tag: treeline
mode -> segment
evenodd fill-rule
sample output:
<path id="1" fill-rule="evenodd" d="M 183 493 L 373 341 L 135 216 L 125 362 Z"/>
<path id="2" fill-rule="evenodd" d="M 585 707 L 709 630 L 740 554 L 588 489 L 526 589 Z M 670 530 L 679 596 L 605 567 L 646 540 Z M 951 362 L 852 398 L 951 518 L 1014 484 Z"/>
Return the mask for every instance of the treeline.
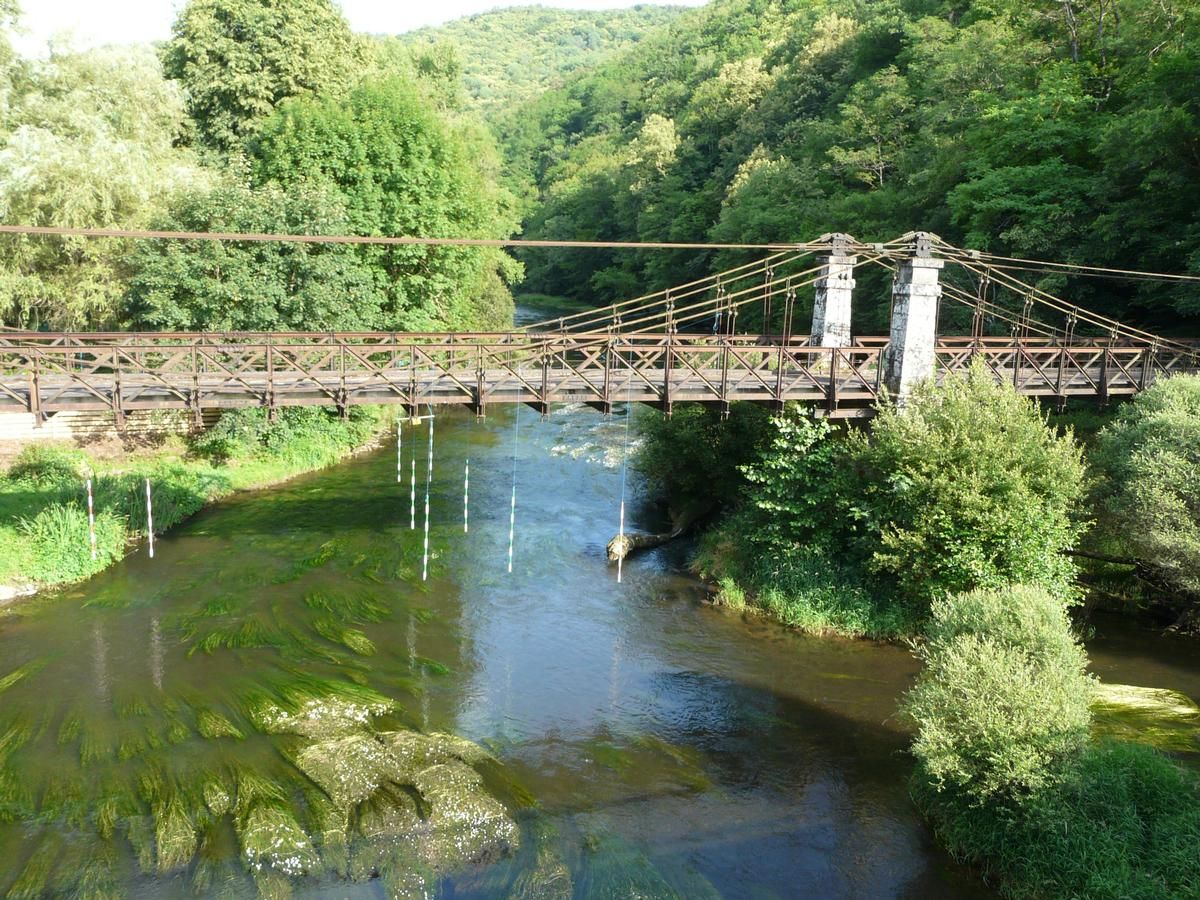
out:
<path id="1" fill-rule="evenodd" d="M 498 122 L 513 184 L 536 193 L 524 224 L 527 237 L 744 242 L 801 240 L 835 230 L 878 241 L 921 228 L 958 243 L 994 252 L 1169 272 L 1200 272 L 1200 215 L 1192 199 L 1200 179 L 1200 12 L 1195 4 L 1134 0 L 718 0 L 679 17 L 633 48 Z M 735 261 L 706 254 L 539 252 L 527 256 L 529 290 L 605 302 L 693 278 Z M 1102 281 L 1056 275 L 1039 282 L 1082 305 L 1167 330 L 1195 330 L 1200 317 L 1200 290 L 1194 285 Z M 863 291 L 856 328 L 876 331 L 887 322 L 886 290 Z"/>
<path id="2" fill-rule="evenodd" d="M 353 33 L 330 0 L 192 0 L 180 11 L 171 40 L 162 48 L 130 47 L 74 52 L 55 49 L 45 61 L 18 58 L 6 38 L 19 13 L 7 0 L 0 9 L 0 219 L 34 225 L 280 233 L 504 237 L 518 225 L 512 196 L 498 184 L 499 158 L 491 134 L 465 106 L 458 70 L 438 48 L 401 52 Z M 412 329 L 503 326 L 511 321 L 511 285 L 521 268 L 500 251 L 460 248 L 368 247 L 5 237 L 0 242 L 0 324 L 33 328 Z"/>
<path id="3" fill-rule="evenodd" d="M 456 19 L 443 25 L 419 29 L 394 37 L 383 37 L 378 40 L 408 53 L 410 48 L 427 51 L 450 47 L 459 61 L 468 102 L 487 116 L 502 115 L 514 106 L 528 102 L 569 75 L 586 68 L 631 47 L 658 28 L 673 20 L 684 8 L 658 5 L 640 5 L 625 9 L 603 10 L 566 10 L 540 6 L 510 7 Z"/>

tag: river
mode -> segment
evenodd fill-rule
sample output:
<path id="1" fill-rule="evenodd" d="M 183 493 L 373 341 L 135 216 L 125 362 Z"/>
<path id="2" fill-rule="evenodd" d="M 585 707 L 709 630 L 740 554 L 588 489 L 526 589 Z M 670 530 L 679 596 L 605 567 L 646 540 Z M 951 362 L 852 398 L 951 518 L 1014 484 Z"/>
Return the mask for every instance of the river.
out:
<path id="1" fill-rule="evenodd" d="M 142 550 L 98 577 L 0 622 L 0 893 L 106 891 L 121 896 L 252 895 L 383 896 L 386 878 L 356 882 L 320 868 L 269 883 L 248 877 L 245 850 L 200 785 L 212 772 L 231 771 L 240 792 L 259 778 L 294 787 L 280 794 L 299 807 L 317 803 L 295 768 L 295 741 L 255 728 L 255 701 L 349 687 L 396 700 L 388 727 L 454 733 L 479 743 L 498 759 L 504 778 L 490 781 L 521 823 L 521 850 L 438 874 L 435 887 L 446 897 L 536 896 L 619 897 L 990 897 L 975 875 L 941 852 L 906 797 L 906 730 L 894 711 L 917 666 L 903 647 L 805 637 L 759 619 L 708 606 L 693 581 L 678 574 L 686 547 L 668 547 L 628 561 L 621 584 L 604 558 L 604 544 L 617 530 L 624 420 L 573 407 L 541 419 L 529 409 L 504 408 L 480 422 L 461 412 L 439 411 L 436 421 L 429 581 L 421 581 L 422 498 L 410 530 L 408 472 L 413 448 L 423 483 L 426 428 L 406 428 L 405 483 L 397 484 L 394 446 L 265 491 L 243 494 L 208 510 L 158 540 L 153 560 Z M 1182 643 L 1156 663 L 1146 635 L 1099 639 L 1097 665 L 1106 677 L 1200 692 L 1194 653 Z M 170 839 L 172 808 L 199 833 L 172 859 L 155 861 L 153 843 Z M 629 478 L 631 526 L 652 529 L 660 524 Z M 507 573 L 508 527 L 514 470 L 517 490 L 513 572 Z M 470 530 L 463 531 L 463 473 L 471 460 Z M 531 871 L 558 873 L 530 891 Z"/>

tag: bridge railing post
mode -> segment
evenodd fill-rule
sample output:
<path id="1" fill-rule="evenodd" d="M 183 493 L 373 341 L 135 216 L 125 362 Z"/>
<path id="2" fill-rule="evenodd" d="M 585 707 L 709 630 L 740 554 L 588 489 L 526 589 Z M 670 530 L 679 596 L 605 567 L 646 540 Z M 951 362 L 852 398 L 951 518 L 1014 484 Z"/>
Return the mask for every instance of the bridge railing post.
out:
<path id="1" fill-rule="evenodd" d="M 903 406 L 916 384 L 935 375 L 937 311 L 942 291 L 939 279 L 944 260 L 933 257 L 931 236 L 920 231 L 914 235 L 913 254 L 900 262 L 893 286 L 892 317 L 889 342 L 884 359 L 884 386 L 898 405 Z"/>
<path id="2" fill-rule="evenodd" d="M 34 419 L 34 428 L 41 428 L 45 418 L 41 408 L 40 387 L 40 364 L 39 354 L 33 353 L 30 377 L 29 410 Z"/>
<path id="3" fill-rule="evenodd" d="M 836 233 L 829 236 L 830 252 L 816 260 L 823 270 L 814 285 L 815 290 L 811 334 L 814 347 L 845 347 L 850 345 L 853 291 L 855 286 L 854 269 L 858 258 L 848 250 L 854 240 L 849 235 Z"/>
<path id="4" fill-rule="evenodd" d="M 122 387 L 120 353 L 118 348 L 114 346 L 110 350 L 110 363 L 113 374 L 113 390 L 111 400 L 116 428 L 120 431 L 124 431 L 125 421 L 125 412 L 122 400 Z"/>
<path id="5" fill-rule="evenodd" d="M 1142 364 L 1140 377 L 1139 390 L 1146 391 L 1152 382 L 1153 376 L 1153 364 L 1158 352 L 1158 341 L 1156 337 L 1149 346 L 1143 349 L 1142 354 Z"/>

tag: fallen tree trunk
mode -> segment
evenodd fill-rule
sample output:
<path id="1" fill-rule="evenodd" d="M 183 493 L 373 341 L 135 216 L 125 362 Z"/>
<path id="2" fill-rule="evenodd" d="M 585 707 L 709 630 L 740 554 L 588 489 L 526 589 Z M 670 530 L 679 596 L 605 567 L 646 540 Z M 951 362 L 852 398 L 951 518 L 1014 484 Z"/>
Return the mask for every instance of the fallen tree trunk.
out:
<path id="1" fill-rule="evenodd" d="M 686 529 L 678 527 L 672 531 L 658 534 L 638 533 L 628 533 L 613 537 L 607 544 L 607 554 L 609 562 L 615 562 L 622 559 L 632 553 L 654 548 L 680 537 Z"/>
<path id="2" fill-rule="evenodd" d="M 637 532 L 631 532 L 613 537 L 607 544 L 607 557 L 610 562 L 616 562 L 633 553 L 655 548 L 683 536 L 702 520 L 713 512 L 713 507 L 709 504 L 701 504 L 678 510 L 671 510 L 672 530 L 658 534 Z"/>

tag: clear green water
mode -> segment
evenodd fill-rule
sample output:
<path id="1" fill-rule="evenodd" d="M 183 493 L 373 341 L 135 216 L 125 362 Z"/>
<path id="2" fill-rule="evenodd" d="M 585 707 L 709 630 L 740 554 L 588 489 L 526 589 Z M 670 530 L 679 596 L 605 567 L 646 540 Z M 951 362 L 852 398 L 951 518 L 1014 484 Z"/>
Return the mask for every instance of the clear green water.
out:
<path id="1" fill-rule="evenodd" d="M 158 541 L 153 561 L 142 551 L 88 583 L 0 621 L 0 894 L 23 896 L 83 894 L 138 897 L 287 895 L 332 897 L 401 895 L 411 867 L 444 897 L 955 897 L 987 895 L 974 877 L 939 851 L 905 796 L 907 736 L 893 709 L 917 667 L 898 647 L 813 639 L 704 605 L 695 584 L 675 573 L 686 547 L 667 548 L 630 561 L 619 585 L 602 552 L 617 526 L 623 422 L 581 409 L 557 411 L 545 421 L 524 409 L 516 463 L 518 491 L 514 572 L 505 572 L 515 410 L 507 408 L 483 422 L 446 412 L 436 421 L 431 579 L 420 581 L 421 531 L 410 531 L 408 484 L 396 485 L 394 446 L 211 509 Z M 388 807 L 377 795 L 355 806 L 343 845 L 327 837 L 330 790 L 303 762 L 315 739 L 292 730 L 265 734 L 263 709 L 299 711 L 314 703 L 371 705 L 370 736 L 445 731 L 479 742 L 498 762 L 477 764 L 485 798 L 497 797 L 519 826 L 503 852 L 491 832 L 456 852 L 417 859 L 378 837 Z M 246 852 L 256 826 L 276 822 L 305 848 L 267 858 Z M 1164 686 L 1200 692 L 1193 664 L 1143 673 Z M 1116 675 L 1143 650 L 1105 644 L 1097 663 Z M 394 801 L 430 816 L 408 780 L 398 779 Z M 462 530 L 462 473 L 471 459 L 471 531 Z M 657 528 L 655 511 L 632 503 L 633 527 Z"/>

